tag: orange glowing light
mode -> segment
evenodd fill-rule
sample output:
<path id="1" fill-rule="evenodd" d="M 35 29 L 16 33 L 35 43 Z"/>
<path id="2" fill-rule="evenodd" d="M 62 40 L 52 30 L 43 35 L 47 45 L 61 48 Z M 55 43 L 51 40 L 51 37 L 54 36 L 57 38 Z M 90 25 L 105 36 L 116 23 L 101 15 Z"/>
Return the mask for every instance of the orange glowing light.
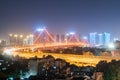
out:
<path id="1" fill-rule="evenodd" d="M 23 38 L 23 35 L 20 35 L 20 38 Z"/>
<path id="2" fill-rule="evenodd" d="M 10 34 L 8 35 L 11 37 L 14 35 Z"/>
<path id="3" fill-rule="evenodd" d="M 16 35 L 15 33 L 14 37 L 18 37 L 17 33 Z"/>

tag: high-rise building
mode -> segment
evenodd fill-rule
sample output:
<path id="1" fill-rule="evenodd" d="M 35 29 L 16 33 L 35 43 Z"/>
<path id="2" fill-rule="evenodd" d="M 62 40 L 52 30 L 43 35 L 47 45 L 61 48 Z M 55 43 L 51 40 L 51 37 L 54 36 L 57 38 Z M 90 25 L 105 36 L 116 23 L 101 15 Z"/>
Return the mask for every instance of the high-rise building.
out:
<path id="1" fill-rule="evenodd" d="M 0 40 L 0 46 L 6 46 L 7 44 L 6 40 Z"/>
<path id="2" fill-rule="evenodd" d="M 81 42 L 85 37 L 82 37 L 82 35 L 80 33 L 78 37 Z"/>
<path id="3" fill-rule="evenodd" d="M 89 41 L 90 39 L 90 44 L 96 45 L 95 44 L 97 43 L 96 40 L 97 33 L 95 31 L 94 33 L 90 33 L 90 37 Z"/>
<path id="4" fill-rule="evenodd" d="M 13 34 L 9 34 L 9 45 L 12 46 L 14 45 L 14 39 Z"/>
<path id="5" fill-rule="evenodd" d="M 90 33 L 89 43 L 95 45 L 103 45 L 107 46 L 110 42 L 111 41 L 110 38 L 110 33 L 105 32 L 101 34 L 97 34 L 96 32 L 94 33 Z"/>
<path id="6" fill-rule="evenodd" d="M 104 45 L 108 45 L 110 42 L 110 33 L 108 33 L 104 32 L 104 37 L 103 35 L 104 39 Z"/>
<path id="7" fill-rule="evenodd" d="M 33 45 L 34 37 L 31 33 L 29 36 L 29 44 L 32 45 Z"/>
<path id="8" fill-rule="evenodd" d="M 23 35 L 19 35 L 18 38 L 18 44 L 19 46 L 23 46 L 23 38 L 24 40 Z"/>
<path id="9" fill-rule="evenodd" d="M 31 34 L 27 36 L 26 37 L 23 42 L 25 46 L 26 45 L 33 45 L 34 43 L 34 35 Z"/>
<path id="10" fill-rule="evenodd" d="M 16 34 L 15 33 L 13 39 L 14 37 L 14 46 L 18 46 L 18 35 Z"/>
<path id="11" fill-rule="evenodd" d="M 103 34 L 98 34 L 98 43 L 99 45 L 103 45 Z"/>
<path id="12" fill-rule="evenodd" d="M 22 46 L 23 44 L 23 35 L 11 34 L 9 34 L 9 45 L 12 46 Z"/>

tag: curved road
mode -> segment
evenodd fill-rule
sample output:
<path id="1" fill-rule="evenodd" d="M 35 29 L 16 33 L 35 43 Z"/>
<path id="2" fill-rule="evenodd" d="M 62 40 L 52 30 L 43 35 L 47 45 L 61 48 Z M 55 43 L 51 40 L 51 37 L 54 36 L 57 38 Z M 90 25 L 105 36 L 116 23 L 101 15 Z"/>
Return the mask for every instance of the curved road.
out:
<path id="1" fill-rule="evenodd" d="M 101 60 L 107 60 L 109 62 L 113 59 L 120 60 L 120 58 L 119 57 L 115 57 L 101 56 L 95 56 L 81 55 L 71 54 L 67 54 L 53 53 L 40 53 L 42 52 L 38 53 L 25 53 L 21 52 L 23 53 L 19 52 L 14 52 L 11 54 L 15 56 L 18 55 L 21 57 L 30 58 L 36 56 L 39 58 L 42 58 L 44 54 L 45 56 L 50 55 L 51 55 L 55 58 L 60 58 L 65 60 L 71 64 L 74 64 L 78 66 L 89 66 L 87 65 L 92 66 L 96 66 L 97 63 Z"/>

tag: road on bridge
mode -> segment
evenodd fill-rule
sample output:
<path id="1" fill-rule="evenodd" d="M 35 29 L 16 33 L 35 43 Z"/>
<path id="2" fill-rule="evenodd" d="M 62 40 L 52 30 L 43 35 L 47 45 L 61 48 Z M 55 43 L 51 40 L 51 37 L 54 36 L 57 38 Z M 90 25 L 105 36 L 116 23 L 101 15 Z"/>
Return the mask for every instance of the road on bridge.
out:
<path id="1" fill-rule="evenodd" d="M 17 56 L 15 55 L 19 55 L 21 57 L 30 58 L 36 56 L 39 58 L 42 58 L 44 54 L 45 56 L 50 55 L 51 55 L 55 58 L 60 58 L 65 60 L 71 64 L 74 64 L 78 66 L 96 66 L 97 63 L 102 60 L 105 60 L 109 62 L 113 59 L 120 60 L 119 56 L 117 59 L 117 57 L 103 56 L 96 56 L 82 55 L 71 54 L 67 54 L 53 53 L 25 53 L 21 52 L 23 53 L 19 52 L 12 52 L 12 55 Z"/>

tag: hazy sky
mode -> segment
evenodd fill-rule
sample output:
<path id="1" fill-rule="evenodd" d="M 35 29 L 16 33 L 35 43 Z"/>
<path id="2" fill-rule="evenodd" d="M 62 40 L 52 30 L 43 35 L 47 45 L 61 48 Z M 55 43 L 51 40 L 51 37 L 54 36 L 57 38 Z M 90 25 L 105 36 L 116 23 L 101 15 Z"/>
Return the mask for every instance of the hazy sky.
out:
<path id="1" fill-rule="evenodd" d="M 100 33 L 105 32 L 109 32 L 115 36 L 118 36 L 119 38 L 120 30 L 120 0 L 0 0 L 0 38 L 4 38 L 10 33 L 23 33 L 21 34 L 29 33 L 33 33 L 37 27 L 40 27 L 40 25 L 45 25 L 49 31 L 49 32 L 56 33 L 66 33 L 72 31 L 86 35 L 91 32 L 96 32 Z"/>

